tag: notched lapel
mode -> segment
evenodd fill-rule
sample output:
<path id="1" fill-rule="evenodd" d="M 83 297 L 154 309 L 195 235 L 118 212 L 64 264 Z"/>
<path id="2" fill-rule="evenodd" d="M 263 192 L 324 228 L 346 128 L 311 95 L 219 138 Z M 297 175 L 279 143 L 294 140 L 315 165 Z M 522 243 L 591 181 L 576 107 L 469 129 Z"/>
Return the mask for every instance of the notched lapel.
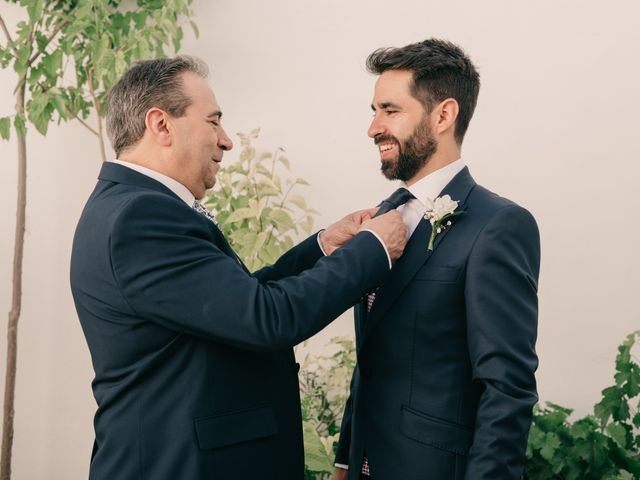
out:
<path id="1" fill-rule="evenodd" d="M 449 232 L 454 229 L 459 218 L 453 219 L 453 224 L 438 235 L 435 240 L 433 252 L 428 250 L 428 243 L 431 232 L 431 224 L 423 218 L 412 235 L 406 247 L 403 255 L 395 264 L 390 275 L 377 291 L 376 298 L 371 310 L 366 316 L 361 329 L 361 338 L 359 344 L 363 345 L 366 339 L 396 300 L 421 267 L 428 261 Z M 466 201 L 470 193 L 476 185 L 466 166 L 462 171 L 457 174 L 442 191 L 440 196 L 448 194 L 454 200 L 459 200 L 459 209 L 464 209 Z"/>

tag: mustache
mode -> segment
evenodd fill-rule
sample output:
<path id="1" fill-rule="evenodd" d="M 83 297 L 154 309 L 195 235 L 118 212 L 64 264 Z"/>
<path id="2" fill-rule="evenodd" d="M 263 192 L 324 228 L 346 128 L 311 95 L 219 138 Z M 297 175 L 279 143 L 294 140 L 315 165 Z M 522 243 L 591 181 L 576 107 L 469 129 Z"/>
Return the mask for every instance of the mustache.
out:
<path id="1" fill-rule="evenodd" d="M 378 145 L 382 143 L 387 143 L 392 142 L 398 145 L 399 145 L 399 142 L 394 136 L 390 135 L 382 135 L 382 134 L 375 137 L 374 136 L 374 141 L 375 145 Z"/>

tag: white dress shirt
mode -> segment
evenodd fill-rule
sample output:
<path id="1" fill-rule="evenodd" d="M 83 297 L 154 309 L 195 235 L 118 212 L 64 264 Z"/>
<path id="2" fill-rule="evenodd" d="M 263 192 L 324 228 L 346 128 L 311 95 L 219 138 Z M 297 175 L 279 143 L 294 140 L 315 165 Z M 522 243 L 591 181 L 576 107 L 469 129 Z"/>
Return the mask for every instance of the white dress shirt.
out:
<path id="1" fill-rule="evenodd" d="M 424 214 L 426 207 L 424 201 L 428 198 L 433 200 L 439 196 L 444 188 L 466 165 L 461 158 L 431 173 L 418 181 L 410 187 L 403 185 L 406 188 L 416 197 L 397 209 L 402 216 L 404 222 L 408 229 L 408 238 L 410 238 Z"/>

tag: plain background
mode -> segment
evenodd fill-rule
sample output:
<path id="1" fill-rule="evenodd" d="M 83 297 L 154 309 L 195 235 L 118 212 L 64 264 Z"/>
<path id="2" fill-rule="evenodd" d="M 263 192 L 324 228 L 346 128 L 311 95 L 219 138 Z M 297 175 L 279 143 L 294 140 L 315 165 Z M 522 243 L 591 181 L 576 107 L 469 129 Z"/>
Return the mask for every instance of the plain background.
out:
<path id="1" fill-rule="evenodd" d="M 483 79 L 479 102 L 463 147 L 463 155 L 478 182 L 528 208 L 538 220 L 541 232 L 543 257 L 540 285 L 539 368 L 538 374 L 540 398 L 575 408 L 578 415 L 589 414 L 602 389 L 611 384 L 616 346 L 640 324 L 637 275 L 640 269 L 638 211 L 640 75 L 640 7 L 636 1 L 518 1 L 448 2 L 357 0 L 284 1 L 196 0 L 193 7 L 201 35 L 197 41 L 188 30 L 182 52 L 198 55 L 211 66 L 211 84 L 224 111 L 224 125 L 230 134 L 262 127 L 258 149 L 285 148 L 296 176 L 305 177 L 313 186 L 298 190 L 321 213 L 315 224 L 319 228 L 353 210 L 374 205 L 397 187 L 380 175 L 377 151 L 365 133 L 371 118 L 370 105 L 375 78 L 364 71 L 364 58 L 376 47 L 403 45 L 430 37 L 446 38 L 461 45 L 475 61 Z M 68 288 L 68 268 L 73 230 L 100 167 L 96 139 L 78 124 L 52 126 L 46 139 L 30 128 L 28 139 L 28 205 L 24 271 L 24 305 L 20 323 L 14 468 L 14 479 L 85 479 L 93 440 L 92 417 L 96 406 L 89 386 L 94 373 Z M 4 380 L 6 314 L 9 310 L 16 193 L 16 143 L 0 142 L 0 301 L 1 319 L 0 368 Z M 353 335 L 352 319 L 347 313 L 297 353 L 326 351 L 324 346 L 333 335 Z M 14 72 L 0 71 L 0 117 L 13 111 Z M 2 2 L 0 9 L 12 32 L 22 13 L 16 6 Z M 236 158 L 239 149 L 226 154 L 227 161 Z"/>

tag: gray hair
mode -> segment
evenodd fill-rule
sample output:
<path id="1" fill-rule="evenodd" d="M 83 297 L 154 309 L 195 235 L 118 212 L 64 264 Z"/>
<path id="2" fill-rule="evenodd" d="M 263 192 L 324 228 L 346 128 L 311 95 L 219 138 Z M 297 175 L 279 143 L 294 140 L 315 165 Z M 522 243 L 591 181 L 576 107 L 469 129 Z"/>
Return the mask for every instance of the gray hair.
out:
<path id="1" fill-rule="evenodd" d="M 175 117 L 181 117 L 193 101 L 184 91 L 184 86 L 181 76 L 182 72 L 192 72 L 204 78 L 208 76 L 208 67 L 203 61 L 195 57 L 181 55 L 171 58 L 163 58 L 136 62 L 123 75 L 109 92 L 106 122 L 107 133 L 117 157 L 127 148 L 137 143 L 144 136 L 146 112 L 151 108 L 156 107 Z"/>

